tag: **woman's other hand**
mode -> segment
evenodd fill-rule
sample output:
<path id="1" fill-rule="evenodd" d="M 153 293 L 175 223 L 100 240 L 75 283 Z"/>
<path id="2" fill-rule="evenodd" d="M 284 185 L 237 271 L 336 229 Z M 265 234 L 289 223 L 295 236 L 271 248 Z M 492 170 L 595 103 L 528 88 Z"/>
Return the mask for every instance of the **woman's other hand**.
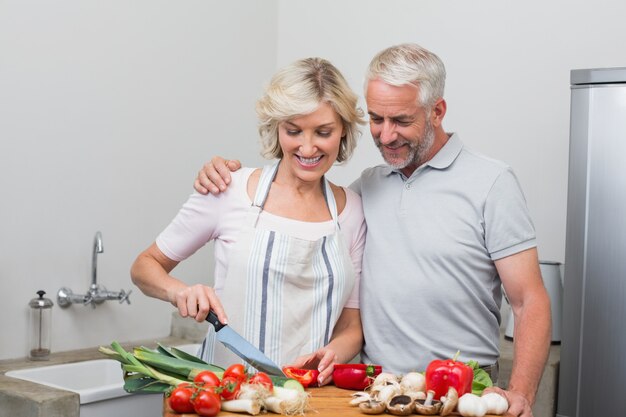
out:
<path id="1" fill-rule="evenodd" d="M 205 195 L 209 192 L 214 195 L 216 195 L 223 191 L 225 191 L 231 179 L 230 172 L 234 172 L 241 168 L 241 163 L 237 160 L 227 160 L 219 156 L 214 156 L 211 161 L 205 164 L 199 172 L 194 184 L 195 191 Z"/>
<path id="2" fill-rule="evenodd" d="M 320 386 L 327 384 L 332 381 L 332 373 L 334 368 L 334 364 L 338 362 L 337 355 L 334 350 L 327 347 L 323 347 L 310 354 L 301 356 L 296 359 L 293 364 L 289 365 L 297 368 L 310 369 L 316 369 L 319 371 L 318 384 Z"/>
<path id="3" fill-rule="evenodd" d="M 349 308 L 344 308 L 337 323 L 333 331 L 333 335 L 329 344 L 312 353 L 298 357 L 291 366 L 298 368 L 309 369 L 317 369 L 320 373 L 318 377 L 318 384 L 321 386 L 332 382 L 332 375 L 335 363 L 345 363 L 351 360 L 361 349 L 363 338 L 359 309 Z"/>

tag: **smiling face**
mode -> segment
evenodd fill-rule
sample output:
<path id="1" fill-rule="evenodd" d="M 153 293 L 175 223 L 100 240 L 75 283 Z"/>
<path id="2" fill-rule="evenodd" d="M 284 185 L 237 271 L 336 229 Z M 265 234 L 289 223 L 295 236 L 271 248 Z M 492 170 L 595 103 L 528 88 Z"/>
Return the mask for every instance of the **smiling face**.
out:
<path id="1" fill-rule="evenodd" d="M 342 119 L 328 103 L 322 102 L 315 111 L 309 114 L 292 118 L 279 124 L 278 137 L 283 156 L 282 166 L 286 168 L 285 172 L 302 182 L 311 182 L 318 181 L 332 166 L 336 160 L 340 147 L 341 139 L 344 134 Z"/>
<path id="2" fill-rule="evenodd" d="M 401 170 L 408 176 L 420 165 L 432 157 L 433 144 L 435 140 L 435 133 L 431 119 L 431 112 L 419 104 L 419 88 L 413 85 L 394 86 L 379 80 L 373 80 L 368 83 L 366 94 L 366 99 L 370 121 L 370 129 L 372 136 L 384 159 L 389 165 Z"/>

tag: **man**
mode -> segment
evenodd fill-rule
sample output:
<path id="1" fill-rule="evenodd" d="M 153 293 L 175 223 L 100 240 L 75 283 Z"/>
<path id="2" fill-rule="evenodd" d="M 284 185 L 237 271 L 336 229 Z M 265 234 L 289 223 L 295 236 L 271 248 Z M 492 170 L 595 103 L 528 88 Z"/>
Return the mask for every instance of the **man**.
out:
<path id="1" fill-rule="evenodd" d="M 550 329 L 549 298 L 541 280 L 534 230 L 521 189 L 510 167 L 465 148 L 457 134 L 446 133 L 442 125 L 447 105 L 443 97 L 446 68 L 437 56 L 415 44 L 404 44 L 385 49 L 374 57 L 367 71 L 365 96 L 368 109 L 372 137 L 387 164 L 366 169 L 351 188 L 360 193 L 368 227 L 361 279 L 361 313 L 365 340 L 361 358 L 363 362 L 380 364 L 389 372 L 404 373 L 414 369 L 423 370 L 433 358 L 450 358 L 459 349 L 461 361 L 475 360 L 497 374 L 501 292 L 502 283 L 512 307 L 515 322 L 513 368 L 507 391 L 493 388 L 507 397 L 510 415 L 529 416 L 548 353 Z M 220 176 L 228 177 L 227 169 L 216 160 L 216 167 L 207 164 L 196 181 L 196 190 L 205 193 L 226 186 Z M 238 162 L 230 161 L 230 168 L 237 168 Z"/>

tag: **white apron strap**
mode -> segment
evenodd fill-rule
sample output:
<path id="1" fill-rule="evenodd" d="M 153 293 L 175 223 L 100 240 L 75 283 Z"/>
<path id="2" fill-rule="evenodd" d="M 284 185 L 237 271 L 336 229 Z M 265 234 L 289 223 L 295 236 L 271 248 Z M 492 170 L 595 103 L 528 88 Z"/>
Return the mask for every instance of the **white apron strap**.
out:
<path id="1" fill-rule="evenodd" d="M 271 184 L 275 178 L 278 171 L 278 167 L 280 162 L 280 160 L 272 165 L 268 165 L 264 166 L 261 174 L 255 195 L 253 203 L 254 206 L 262 208 L 264 205 L 270 190 Z"/>
<path id="2" fill-rule="evenodd" d="M 338 221 L 338 217 L 336 201 L 334 195 L 330 186 L 330 182 L 329 182 L 324 175 L 324 188 L 323 186 L 324 195 L 334 223 L 337 230 L 341 228 Z"/>

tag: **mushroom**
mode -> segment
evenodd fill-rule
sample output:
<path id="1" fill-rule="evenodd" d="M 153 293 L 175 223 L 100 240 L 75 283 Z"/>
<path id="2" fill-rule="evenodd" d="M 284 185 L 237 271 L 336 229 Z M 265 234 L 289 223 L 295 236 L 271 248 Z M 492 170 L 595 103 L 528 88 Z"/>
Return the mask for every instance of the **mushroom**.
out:
<path id="1" fill-rule="evenodd" d="M 382 414 L 385 409 L 385 403 L 372 399 L 366 401 L 359 404 L 359 408 L 362 413 L 367 414 Z"/>
<path id="2" fill-rule="evenodd" d="M 397 395 L 388 400 L 386 409 L 388 413 L 395 415 L 404 416 L 412 414 L 414 407 L 412 399 L 406 395 Z"/>
<path id="3" fill-rule="evenodd" d="M 385 373 L 383 372 L 376 376 L 376 377 L 373 382 L 372 386 L 386 385 L 387 382 L 393 382 L 397 383 L 398 381 L 396 375 L 389 373 Z"/>
<path id="4" fill-rule="evenodd" d="M 426 393 L 421 391 L 407 391 L 409 392 L 404 392 L 404 395 L 406 395 L 410 397 L 413 401 L 418 400 L 425 400 L 426 398 Z"/>
<path id="5" fill-rule="evenodd" d="M 425 386 L 426 388 L 425 380 L 425 376 L 418 372 L 409 372 L 402 377 L 400 384 L 404 392 L 409 392 L 416 391 L 425 392 Z"/>
<path id="6" fill-rule="evenodd" d="M 387 385 L 374 387 L 372 390 L 372 396 L 377 400 L 381 402 L 385 403 L 390 400 L 394 396 L 400 394 L 401 390 L 397 382 Z"/>
<path id="7" fill-rule="evenodd" d="M 427 395 L 425 400 L 416 400 L 414 403 L 415 413 L 422 415 L 433 415 L 438 414 L 442 406 L 442 402 L 433 399 L 435 392 L 432 390 L 428 390 Z"/>
<path id="8" fill-rule="evenodd" d="M 440 416 L 447 416 L 453 412 L 458 402 L 458 392 L 454 387 L 450 386 L 446 395 L 441 399 L 442 403 L 442 408 L 440 412 Z"/>
<path id="9" fill-rule="evenodd" d="M 356 392 L 352 394 L 352 400 L 350 401 L 350 405 L 355 406 L 359 406 L 357 405 L 361 403 L 370 400 L 371 398 L 370 394 L 366 392 L 360 391 L 361 392 Z"/>
<path id="10" fill-rule="evenodd" d="M 369 389 L 372 396 L 378 396 L 381 391 L 385 390 L 389 391 L 393 389 L 394 394 L 398 394 L 402 392 L 402 389 L 398 381 L 387 380 L 382 382 L 378 384 L 373 384 Z"/>

